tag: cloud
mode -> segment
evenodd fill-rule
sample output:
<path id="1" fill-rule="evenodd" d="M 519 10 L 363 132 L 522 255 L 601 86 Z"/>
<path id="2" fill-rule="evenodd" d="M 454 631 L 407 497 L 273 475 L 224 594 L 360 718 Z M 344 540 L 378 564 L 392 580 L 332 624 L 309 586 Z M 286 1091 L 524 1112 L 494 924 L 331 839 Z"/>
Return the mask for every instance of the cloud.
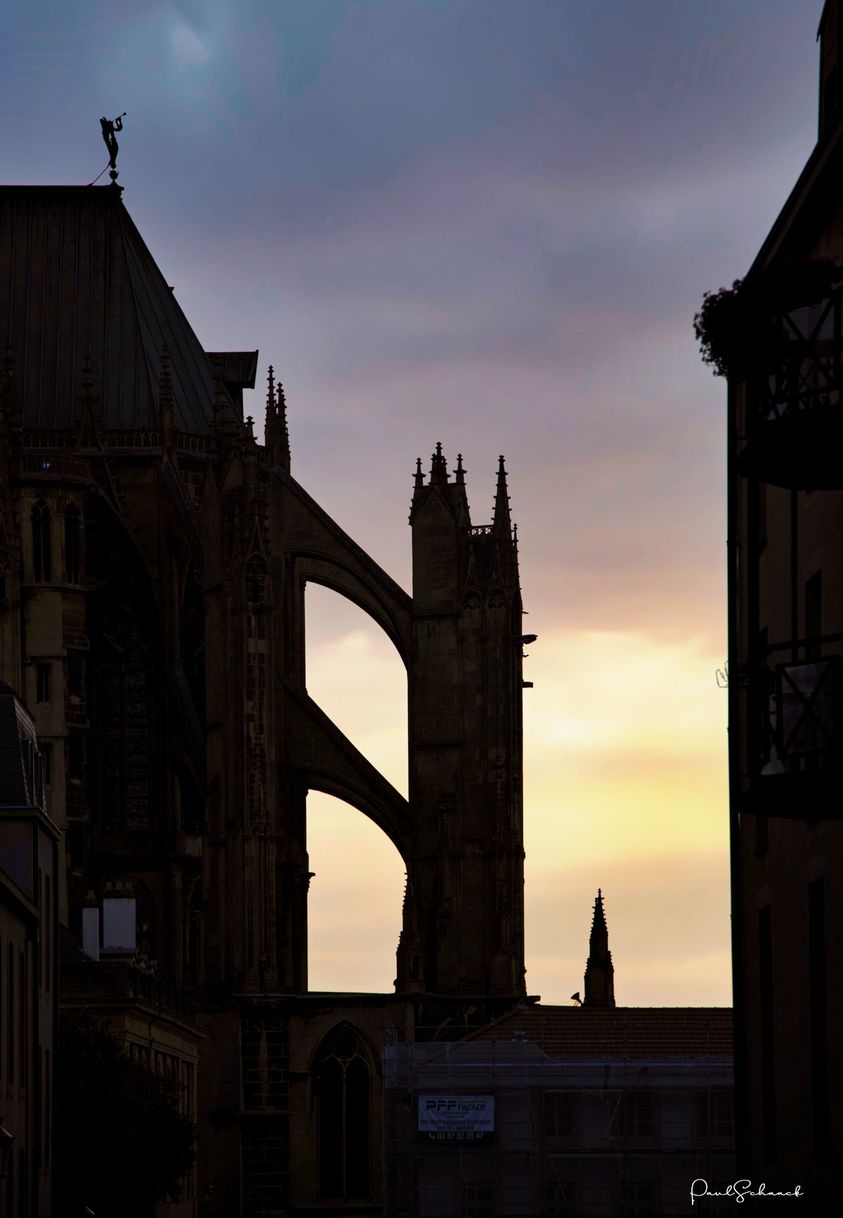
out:
<path id="1" fill-rule="evenodd" d="M 181 21 L 177 21 L 170 32 L 170 45 L 175 56 L 180 65 L 188 67 L 193 67 L 207 64 L 211 58 L 211 51 L 207 41 L 188 25 Z"/>

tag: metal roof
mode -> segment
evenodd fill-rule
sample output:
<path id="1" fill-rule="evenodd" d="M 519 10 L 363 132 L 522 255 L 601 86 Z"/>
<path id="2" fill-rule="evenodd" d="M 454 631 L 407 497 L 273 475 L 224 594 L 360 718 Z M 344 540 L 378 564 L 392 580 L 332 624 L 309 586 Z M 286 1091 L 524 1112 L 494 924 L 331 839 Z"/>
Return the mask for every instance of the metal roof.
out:
<path id="1" fill-rule="evenodd" d="M 119 188 L 0 186 L 0 346 L 10 345 L 25 428 L 72 428 L 77 422 L 84 360 L 90 355 L 92 387 L 106 430 L 156 429 L 159 425 L 158 406 L 162 348 L 169 348 L 177 428 L 186 432 L 207 433 L 214 399 L 213 372 L 207 356 L 123 204 Z"/>

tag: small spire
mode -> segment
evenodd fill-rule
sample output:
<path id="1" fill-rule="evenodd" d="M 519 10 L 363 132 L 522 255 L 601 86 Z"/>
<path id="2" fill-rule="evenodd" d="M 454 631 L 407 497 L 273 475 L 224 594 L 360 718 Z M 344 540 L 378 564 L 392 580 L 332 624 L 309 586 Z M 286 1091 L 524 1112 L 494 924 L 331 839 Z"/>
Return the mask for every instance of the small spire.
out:
<path id="1" fill-rule="evenodd" d="M 276 406 L 274 374 L 274 369 L 272 364 L 268 365 L 267 385 L 266 408 L 266 416 L 268 421 L 271 414 L 275 414 Z"/>
<path id="2" fill-rule="evenodd" d="M 500 454 L 494 506 L 493 525 L 496 532 L 503 532 L 509 537 L 511 530 L 509 499 L 507 491 L 507 479 L 504 456 Z"/>
<path id="3" fill-rule="evenodd" d="M 245 422 L 245 431 L 247 439 L 253 440 L 255 439 L 254 428 L 254 417 L 251 415 L 247 415 Z"/>
<path id="4" fill-rule="evenodd" d="M 602 893 L 599 888 L 594 904 L 593 917 L 589 945 L 589 952 L 584 979 L 584 1005 L 596 1007 L 615 1007 L 614 987 L 614 971 L 611 953 L 608 947 L 608 937 Z"/>
<path id="5" fill-rule="evenodd" d="M 279 380 L 277 384 L 277 395 L 275 400 L 272 433 L 271 456 L 274 463 L 279 464 L 288 472 L 290 468 L 290 449 L 287 416 L 286 398 L 282 382 Z"/>
<path id="6" fill-rule="evenodd" d="M 448 480 L 447 465 L 446 459 L 443 454 L 442 446 L 441 442 L 437 442 L 435 451 L 432 457 L 430 477 L 431 484 L 435 483 L 440 484 L 446 484 Z"/>
<path id="7" fill-rule="evenodd" d="M 424 475 L 422 469 L 422 462 L 420 456 L 417 460 L 416 469 L 414 477 L 414 492 L 418 492 L 422 490 L 424 486 Z"/>
<path id="8" fill-rule="evenodd" d="M 465 471 L 463 465 L 463 457 L 461 453 L 458 453 L 456 470 L 455 473 L 455 480 L 458 485 L 463 485 L 465 481 Z"/>
<path id="9" fill-rule="evenodd" d="M 592 929 L 592 933 L 596 930 L 607 932 L 604 907 L 603 905 L 602 890 L 598 887 L 598 893 L 594 905 Z"/>

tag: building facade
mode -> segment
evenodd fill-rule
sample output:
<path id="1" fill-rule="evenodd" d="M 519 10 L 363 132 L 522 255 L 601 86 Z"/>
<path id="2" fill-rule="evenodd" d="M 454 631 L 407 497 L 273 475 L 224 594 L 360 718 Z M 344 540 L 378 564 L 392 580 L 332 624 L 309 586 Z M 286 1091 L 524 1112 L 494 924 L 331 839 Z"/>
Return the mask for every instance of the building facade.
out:
<path id="1" fill-rule="evenodd" d="M 695 1180 L 724 1188 L 734 1179 L 731 1010 L 526 1005 L 468 1039 L 452 1044 L 394 1044 L 384 1048 L 386 1199 L 386 1218 L 550 1218 L 733 1213 L 734 1199 L 700 1198 L 692 1207 L 691 1184 Z"/>
<path id="2" fill-rule="evenodd" d="M 843 703 L 841 699 L 843 624 L 843 483 L 839 458 L 843 404 L 843 320 L 839 265 L 843 263 L 843 206 L 839 186 L 843 149 L 841 5 L 828 0 L 820 22 L 820 125 L 817 145 L 738 293 L 729 357 L 729 688 L 735 1040 L 739 1171 L 785 1190 L 799 1184 L 814 1205 L 834 1210 L 843 1180 L 843 1056 L 837 1030 L 843 1017 L 843 975 L 839 952 L 843 931 Z"/>
<path id="3" fill-rule="evenodd" d="M 5 1178 L 0 1178 L 0 1212 L 28 1218 L 48 1218 L 52 1212 L 51 1191 L 52 1104 L 58 995 L 58 919 L 56 895 L 59 872 L 59 830 L 46 811 L 43 762 L 31 716 L 8 684 L 0 679 L 0 1082 Z"/>
<path id="4" fill-rule="evenodd" d="M 131 963 L 189 1001 L 197 1032 L 174 1019 L 167 1024 L 186 1066 L 194 1059 L 199 1141 L 195 1204 L 204 1215 L 283 1214 L 306 1204 L 322 1210 L 380 1201 L 380 1049 L 388 1026 L 411 1038 L 417 1030 L 480 1026 L 524 997 L 521 712 L 522 615 L 516 543 L 501 458 L 492 523 L 471 524 L 461 457 L 451 471 L 438 444 L 427 473 L 418 462 L 411 507 L 413 595 L 406 594 L 292 478 L 284 390 L 268 377 L 264 444 L 243 414 L 243 391 L 255 385 L 258 352 L 205 352 L 112 186 L 0 189 L 0 340 L 5 345 L 0 389 L 0 672 L 33 714 L 45 760 L 48 804 L 64 835 L 57 897 L 62 923 L 81 949 L 86 915 L 121 887 L 135 904 L 135 944 Z M 408 871 L 394 994 L 310 995 L 307 978 L 307 790 L 337 795 L 367 816 L 394 842 Z M 323 584 L 356 603 L 382 627 L 408 668 L 410 800 L 405 800 L 350 743 L 306 693 L 303 595 L 308 582 Z M 79 962 L 68 971 L 68 1004 L 100 990 L 106 975 Z M 121 1002 L 127 1040 L 135 1045 L 141 986 L 123 969 Z M 345 1110 L 350 1089 L 366 1119 L 352 1129 Z"/>

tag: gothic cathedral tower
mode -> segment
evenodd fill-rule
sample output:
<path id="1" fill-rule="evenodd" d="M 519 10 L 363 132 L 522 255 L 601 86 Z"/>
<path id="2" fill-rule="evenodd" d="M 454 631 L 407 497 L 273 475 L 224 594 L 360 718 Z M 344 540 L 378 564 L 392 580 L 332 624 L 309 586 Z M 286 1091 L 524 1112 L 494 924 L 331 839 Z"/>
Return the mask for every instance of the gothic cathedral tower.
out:
<path id="1" fill-rule="evenodd" d="M 447 1024 L 478 1026 L 523 998 L 522 617 L 517 548 L 501 457 L 492 523 L 472 527 L 461 457 L 451 476 L 439 445 L 426 479 L 419 464 L 412 504 L 413 595 L 407 595 L 292 477 L 284 395 L 270 369 L 264 445 L 243 413 L 243 391 L 254 387 L 258 352 L 204 352 L 122 203 L 119 186 L 82 188 L 5 187 L 0 193 L 0 337 L 6 349 L 0 382 L 0 674 L 31 709 L 49 768 L 48 806 L 64 835 L 60 906 L 66 933 L 81 939 L 83 913 L 117 885 L 138 914 L 133 954 L 115 965 L 139 1023 L 150 972 L 173 1003 L 154 1053 L 185 1080 L 199 1127 L 198 1186 L 208 1214 L 279 1213 L 316 1200 L 378 1199 L 379 1046 L 389 1025 L 408 1037 L 431 1036 Z M 313 996 L 307 982 L 307 791 L 333 794 L 369 817 L 395 844 L 408 872 L 394 994 Z M 305 587 L 323 584 L 358 605 L 384 629 L 407 667 L 409 705 L 409 801 L 397 793 L 307 694 L 305 666 Z M 96 1007 L 101 961 L 76 954 L 62 1000 Z M 347 1092 L 327 1087 L 338 1071 L 366 1071 L 366 1122 L 337 1114 Z M 352 1152 L 334 1139 L 355 1136 L 355 1175 L 335 1170 Z"/>

